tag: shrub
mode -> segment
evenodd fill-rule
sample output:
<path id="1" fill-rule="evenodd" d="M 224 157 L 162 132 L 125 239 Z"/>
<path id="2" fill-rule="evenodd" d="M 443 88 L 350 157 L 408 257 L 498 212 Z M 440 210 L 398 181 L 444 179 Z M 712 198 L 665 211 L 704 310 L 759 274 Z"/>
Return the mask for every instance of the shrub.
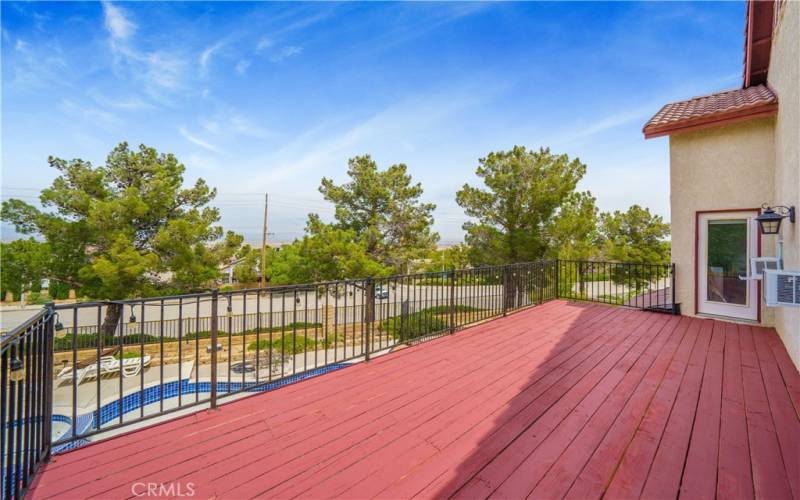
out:
<path id="1" fill-rule="evenodd" d="M 287 354 L 298 354 L 307 351 L 313 351 L 320 347 L 328 347 L 329 342 L 322 339 L 318 341 L 301 335 L 289 334 L 284 336 L 272 339 L 272 342 L 268 339 L 260 339 L 258 342 L 254 341 L 248 345 L 248 351 L 261 350 L 265 350 L 270 349 Z"/>
<path id="2" fill-rule="evenodd" d="M 380 324 L 380 329 L 390 334 L 393 338 L 401 340 L 410 340 L 430 334 L 443 331 L 449 328 L 448 322 L 437 311 L 437 309 L 447 309 L 447 306 L 442 308 L 429 308 L 403 317 L 397 316 L 387 319 Z"/>

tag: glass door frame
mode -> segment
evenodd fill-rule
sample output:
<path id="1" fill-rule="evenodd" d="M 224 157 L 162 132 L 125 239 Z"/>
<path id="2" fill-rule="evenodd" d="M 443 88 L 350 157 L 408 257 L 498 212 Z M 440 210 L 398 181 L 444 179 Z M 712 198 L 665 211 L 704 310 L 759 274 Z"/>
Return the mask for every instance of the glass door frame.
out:
<path id="1" fill-rule="evenodd" d="M 744 219 L 748 220 L 748 252 L 747 259 L 761 255 L 761 246 L 759 229 L 755 217 L 760 213 L 759 209 L 738 209 L 732 210 L 697 211 L 695 228 L 696 232 L 695 257 L 695 314 L 708 314 L 742 320 L 748 320 L 760 322 L 761 316 L 760 282 L 756 280 L 747 280 L 747 306 L 728 304 L 707 300 L 707 265 L 708 221 L 715 220 Z"/>

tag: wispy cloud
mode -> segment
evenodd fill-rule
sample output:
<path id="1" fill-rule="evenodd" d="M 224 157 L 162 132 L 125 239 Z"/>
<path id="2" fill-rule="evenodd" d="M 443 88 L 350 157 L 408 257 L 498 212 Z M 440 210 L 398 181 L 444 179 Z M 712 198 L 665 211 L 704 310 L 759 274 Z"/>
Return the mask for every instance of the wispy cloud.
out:
<path id="1" fill-rule="evenodd" d="M 255 48 L 256 52 L 261 52 L 273 46 L 273 42 L 269 39 L 264 37 L 262 37 L 257 43 Z"/>
<path id="2" fill-rule="evenodd" d="M 14 44 L 14 56 L 13 63 L 7 63 L 3 71 L 4 75 L 3 80 L 11 86 L 28 92 L 46 88 L 53 88 L 66 85 L 72 75 L 72 69 L 56 46 L 49 44 L 45 47 L 37 47 L 18 37 Z M 7 71 L 11 78 L 6 75 Z"/>
<path id="3" fill-rule="evenodd" d="M 135 31 L 137 27 L 128 17 L 127 13 L 121 8 L 116 6 L 107 0 L 103 5 L 105 25 L 113 40 L 124 41 L 128 39 Z"/>
<path id="4" fill-rule="evenodd" d="M 319 125 L 298 136 L 268 158 L 259 158 L 256 163 L 260 165 L 277 165 L 277 167 L 267 171 L 253 179 L 254 185 L 266 185 L 292 178 L 302 179 L 302 173 L 310 170 L 319 171 L 332 166 L 345 164 L 348 157 L 379 148 L 389 138 L 394 145 L 396 137 L 402 136 L 412 129 L 421 134 L 440 125 L 455 114 L 476 105 L 495 94 L 500 89 L 487 85 L 481 85 L 483 92 L 477 93 L 472 86 L 451 90 L 446 93 L 434 92 L 430 94 L 411 97 L 394 103 L 359 122 L 346 126 L 340 121 Z M 413 144 L 407 140 L 407 146 L 413 148 Z"/>
<path id="5" fill-rule="evenodd" d="M 253 138 L 264 139 L 275 137 L 275 133 L 268 129 L 255 123 L 250 119 L 238 113 L 234 110 L 226 110 L 222 115 L 214 119 L 208 119 L 200 121 L 201 127 L 208 133 L 220 137 L 232 138 L 237 136 L 241 136 Z"/>
<path id="6" fill-rule="evenodd" d="M 225 41 L 218 41 L 201 52 L 199 59 L 199 64 L 204 75 L 215 53 L 217 52 L 225 45 Z"/>
<path id="7" fill-rule="evenodd" d="M 242 75 L 246 74 L 247 71 L 251 64 L 251 60 L 241 59 L 243 60 L 239 60 L 235 66 L 235 70 L 237 74 L 241 76 Z"/>
<path id="8" fill-rule="evenodd" d="M 279 52 L 271 56 L 270 60 L 274 62 L 279 62 L 292 57 L 302 54 L 303 50 L 302 46 L 296 46 L 292 45 L 292 46 L 283 47 Z"/>
<path id="9" fill-rule="evenodd" d="M 145 90 L 153 98 L 164 101 L 163 91 L 172 91 L 178 89 L 181 85 L 186 65 L 185 60 L 177 54 L 163 50 L 147 51 L 138 50 L 133 44 L 133 36 L 136 30 L 136 26 L 130 19 L 126 11 L 109 2 L 103 2 L 104 24 L 109 34 L 109 44 L 115 59 L 118 70 L 122 70 L 143 82 Z"/>
<path id="10" fill-rule="evenodd" d="M 115 124 L 119 122 L 118 116 L 108 111 L 84 104 L 79 104 L 69 99 L 64 99 L 62 102 L 62 109 L 69 114 L 80 117 L 88 121 L 96 122 L 100 121 L 111 124 Z"/>
<path id="11" fill-rule="evenodd" d="M 106 108 L 114 108 L 122 110 L 129 111 L 151 108 L 151 104 L 137 96 L 122 96 L 116 95 L 112 97 L 93 89 L 89 90 L 86 94 L 99 105 Z"/>
<path id="12" fill-rule="evenodd" d="M 250 120 L 240 115 L 233 114 L 230 118 L 230 129 L 236 134 L 256 138 L 266 138 L 273 137 L 276 135 L 269 130 L 254 123 Z"/>
<path id="13" fill-rule="evenodd" d="M 192 143 L 202 148 L 215 153 L 221 153 L 220 149 L 206 141 L 192 134 L 188 130 L 185 126 L 180 126 L 178 130 L 181 135 L 187 140 Z"/>

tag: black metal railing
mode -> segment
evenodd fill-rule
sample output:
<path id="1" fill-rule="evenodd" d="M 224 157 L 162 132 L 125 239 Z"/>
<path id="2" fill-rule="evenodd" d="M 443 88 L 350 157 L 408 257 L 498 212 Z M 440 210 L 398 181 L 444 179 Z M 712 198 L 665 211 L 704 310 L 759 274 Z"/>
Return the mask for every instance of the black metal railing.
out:
<path id="1" fill-rule="evenodd" d="M 52 412 L 52 395 L 53 315 L 49 309 L 43 309 L 23 324 L 2 337 L 0 345 L 0 450 L 2 454 L 0 466 L 0 499 L 21 498 L 29 486 L 37 468 L 50 456 Z"/>
<path id="2" fill-rule="evenodd" d="M 623 263 L 617 262 L 557 260 L 557 264 L 559 298 L 597 302 L 675 314 L 679 314 L 679 307 L 675 300 L 675 269 L 673 264 Z"/>
<path id="3" fill-rule="evenodd" d="M 269 390 L 380 355 L 400 345 L 415 344 L 455 332 L 467 326 L 557 298 L 591 301 L 674 313 L 674 269 L 669 266 L 554 260 L 458 270 L 221 292 L 217 291 L 164 297 L 54 305 L 30 324 L 30 328 L 44 320 L 51 334 L 25 354 L 44 348 L 45 356 L 33 376 L 43 376 L 48 384 L 46 429 L 35 435 L 52 437 L 54 453 L 79 446 L 100 433 L 123 429 L 151 418 L 203 405 L 212 408 L 232 396 Z M 4 377 L 3 388 L 18 398 L 21 385 L 7 384 Z M 4 339 L 3 362 L 15 355 Z"/>
<path id="4" fill-rule="evenodd" d="M 311 376 L 335 370 L 404 344 L 417 343 L 457 331 L 466 326 L 557 297 L 556 265 L 553 260 L 531 263 L 298 285 L 107 302 L 90 302 L 58 305 L 53 354 L 54 404 L 60 431 L 55 433 L 56 451 L 82 442 L 85 438 L 157 416 L 198 405 L 216 406 L 220 400 L 241 393 L 267 390 Z"/>

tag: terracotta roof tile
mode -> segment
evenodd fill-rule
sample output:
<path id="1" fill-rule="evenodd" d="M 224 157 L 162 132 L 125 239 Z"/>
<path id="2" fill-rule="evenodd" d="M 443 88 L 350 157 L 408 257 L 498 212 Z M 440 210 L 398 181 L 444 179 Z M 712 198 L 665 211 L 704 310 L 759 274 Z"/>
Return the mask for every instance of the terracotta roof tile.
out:
<path id="1" fill-rule="evenodd" d="M 691 126 L 706 124 L 714 124 L 731 116 L 749 116 L 751 110 L 754 114 L 776 106 L 778 101 L 776 96 L 766 85 L 758 85 L 746 88 L 726 91 L 678 102 L 667 104 L 646 123 L 643 130 L 647 137 L 667 134 Z"/>

